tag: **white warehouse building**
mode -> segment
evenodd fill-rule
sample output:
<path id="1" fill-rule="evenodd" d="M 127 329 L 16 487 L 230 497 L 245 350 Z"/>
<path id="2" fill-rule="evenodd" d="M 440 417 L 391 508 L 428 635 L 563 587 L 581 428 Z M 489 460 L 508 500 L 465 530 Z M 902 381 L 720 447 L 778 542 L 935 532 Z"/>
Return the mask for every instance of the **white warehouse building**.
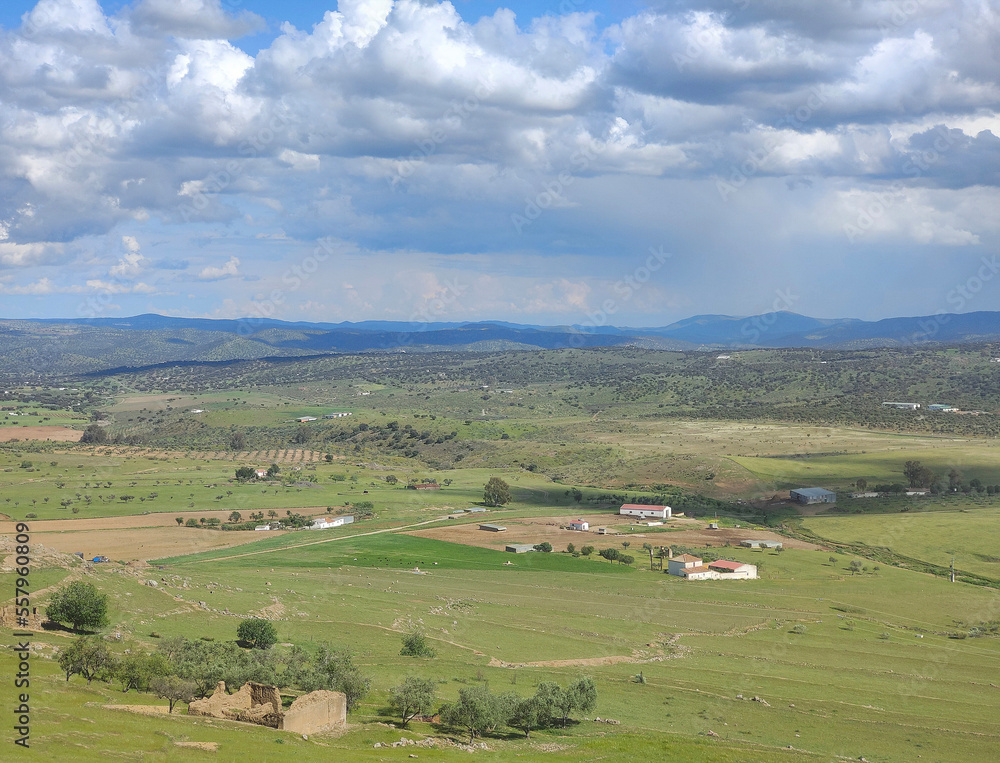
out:
<path id="1" fill-rule="evenodd" d="M 633 516 L 643 518 L 671 519 L 671 507 L 667 506 L 655 506 L 636 504 L 625 504 L 620 507 L 619 515 Z"/>

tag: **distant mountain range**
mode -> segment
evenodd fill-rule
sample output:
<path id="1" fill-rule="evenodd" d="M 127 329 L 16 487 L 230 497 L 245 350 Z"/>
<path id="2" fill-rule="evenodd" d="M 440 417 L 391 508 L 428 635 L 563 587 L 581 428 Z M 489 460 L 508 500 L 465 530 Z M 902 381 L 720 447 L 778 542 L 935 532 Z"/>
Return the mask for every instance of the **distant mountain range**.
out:
<path id="1" fill-rule="evenodd" d="M 169 362 L 214 361 L 363 352 L 496 351 L 625 346 L 678 351 L 727 351 L 757 348 L 808 348 L 841 350 L 1000 341 L 1000 311 L 886 319 L 872 322 L 855 319 L 818 319 L 789 312 L 774 312 L 752 316 L 700 315 L 657 328 L 528 325 L 494 321 L 467 323 L 423 323 L 380 321 L 332 323 L 291 322 L 269 319 L 222 320 L 172 317 L 152 314 L 123 318 L 73 319 L 0 319 L 0 372 L 29 369 L 80 372 L 152 365 Z"/>

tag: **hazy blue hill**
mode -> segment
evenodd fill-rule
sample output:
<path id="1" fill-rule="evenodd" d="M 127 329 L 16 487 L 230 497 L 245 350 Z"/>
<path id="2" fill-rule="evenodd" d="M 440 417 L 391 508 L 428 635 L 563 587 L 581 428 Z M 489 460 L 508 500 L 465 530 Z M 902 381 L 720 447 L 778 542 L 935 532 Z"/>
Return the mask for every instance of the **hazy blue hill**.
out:
<path id="1" fill-rule="evenodd" d="M 171 363 L 295 357 L 342 353 L 456 351 L 498 352 L 514 348 L 539 349 L 622 347 L 679 351 L 760 348 L 809 348 L 846 350 L 994 341 L 1000 339 L 1000 312 L 892 318 L 872 322 L 853 319 L 820 319 L 782 311 L 755 316 L 699 315 L 662 327 L 640 328 L 605 326 L 534 326 L 504 322 L 438 323 L 375 321 L 334 324 L 277 321 L 268 319 L 223 320 L 179 318 L 149 314 L 125 318 L 25 320 L 0 320 L 0 374 L 27 379 L 42 374 L 70 374 Z"/>

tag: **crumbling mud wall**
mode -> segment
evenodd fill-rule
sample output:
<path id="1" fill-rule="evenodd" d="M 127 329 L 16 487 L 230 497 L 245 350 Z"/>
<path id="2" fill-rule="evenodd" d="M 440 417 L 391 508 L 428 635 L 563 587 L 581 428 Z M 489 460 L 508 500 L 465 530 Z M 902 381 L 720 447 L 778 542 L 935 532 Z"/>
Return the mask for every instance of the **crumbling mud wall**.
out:
<path id="1" fill-rule="evenodd" d="M 19 631 L 28 630 L 39 631 L 44 630 L 44 623 L 48 621 L 46 615 L 40 612 L 35 607 L 26 615 L 18 615 L 18 607 L 11 605 L 0 608 L 0 627 L 6 630 Z"/>
<path id="2" fill-rule="evenodd" d="M 298 697 L 283 715 L 281 729 L 303 734 L 311 734 L 346 726 L 346 695 L 338 692 L 320 690 Z"/>
<path id="3" fill-rule="evenodd" d="M 277 687 L 248 682 L 237 692 L 231 695 L 226 694 L 225 682 L 219 682 L 212 696 L 189 703 L 188 715 L 211 717 L 239 721 L 304 734 L 311 734 L 344 727 L 346 723 L 346 695 L 340 692 L 318 691 L 304 695 L 295 700 L 287 711 L 282 711 L 281 697 Z"/>

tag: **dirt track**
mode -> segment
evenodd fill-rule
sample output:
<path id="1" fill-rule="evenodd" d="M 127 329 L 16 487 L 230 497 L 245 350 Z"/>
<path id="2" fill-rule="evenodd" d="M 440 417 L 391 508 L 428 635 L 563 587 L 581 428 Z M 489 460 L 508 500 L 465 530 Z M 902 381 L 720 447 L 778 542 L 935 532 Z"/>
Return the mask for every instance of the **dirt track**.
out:
<path id="1" fill-rule="evenodd" d="M 473 523 L 448 527 L 434 527 L 410 532 L 412 535 L 485 548 L 503 550 L 507 544 L 537 544 L 547 541 L 557 550 L 563 550 L 570 542 L 577 546 L 592 545 L 599 549 L 620 545 L 621 539 L 613 534 L 600 535 L 595 531 L 597 527 L 606 527 L 611 534 L 619 528 L 639 527 L 638 523 L 626 517 L 610 514 L 587 514 L 582 517 L 590 523 L 591 532 L 565 530 L 561 526 L 578 517 L 571 515 L 509 519 L 487 515 Z M 647 541 L 655 546 L 664 545 L 684 545 L 698 547 L 736 546 L 744 539 L 779 540 L 788 548 L 818 550 L 818 545 L 784 537 L 771 532 L 730 528 L 707 530 L 705 521 L 681 518 L 668 521 L 666 526 L 671 532 L 654 532 L 661 527 L 650 528 L 650 532 L 630 533 L 627 537 L 636 547 Z M 477 529 L 480 522 L 497 523 L 507 528 L 505 532 L 496 533 Z"/>
<path id="2" fill-rule="evenodd" d="M 22 427 L 8 426 L 0 427 L 0 442 L 9 442 L 15 440 L 46 440 L 64 442 L 77 442 L 84 436 L 82 431 L 59 426 L 28 426 Z"/>

